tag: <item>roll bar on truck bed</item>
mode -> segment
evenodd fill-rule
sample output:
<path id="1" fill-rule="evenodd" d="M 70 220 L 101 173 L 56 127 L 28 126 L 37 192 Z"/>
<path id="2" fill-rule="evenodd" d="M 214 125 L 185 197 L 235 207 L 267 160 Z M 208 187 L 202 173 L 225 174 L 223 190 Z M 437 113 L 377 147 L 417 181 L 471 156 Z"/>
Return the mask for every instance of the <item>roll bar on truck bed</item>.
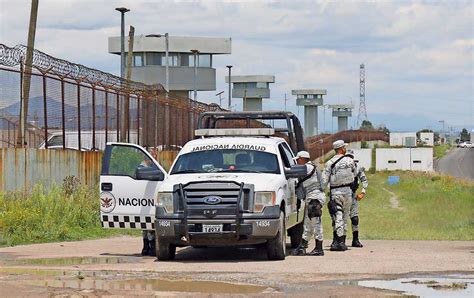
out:
<path id="1" fill-rule="evenodd" d="M 286 133 L 288 136 L 288 142 L 291 148 L 295 153 L 301 151 L 305 150 L 305 147 L 303 131 L 299 120 L 296 115 L 290 112 L 280 111 L 270 111 L 266 112 L 205 112 L 200 114 L 199 116 L 197 129 L 213 129 L 218 128 L 217 123 L 239 120 L 245 120 L 246 128 L 252 128 L 252 121 L 267 120 L 285 120 L 287 128 L 274 128 L 276 133 Z M 269 124 L 261 123 L 262 125 L 269 126 Z"/>

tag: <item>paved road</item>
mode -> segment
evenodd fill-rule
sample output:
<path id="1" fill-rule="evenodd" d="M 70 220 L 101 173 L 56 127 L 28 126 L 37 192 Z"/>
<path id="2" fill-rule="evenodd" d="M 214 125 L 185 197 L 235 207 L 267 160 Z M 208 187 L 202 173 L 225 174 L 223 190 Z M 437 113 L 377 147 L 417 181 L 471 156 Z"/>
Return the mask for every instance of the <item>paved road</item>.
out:
<path id="1" fill-rule="evenodd" d="M 152 257 L 141 257 L 137 254 L 141 247 L 141 239 L 136 237 L 118 237 L 109 239 L 43 244 L 0 248 L 0 294 L 29 294 L 34 296 L 67 294 L 68 295 L 80 294 L 83 289 L 91 287 L 96 295 L 113 294 L 123 294 L 121 286 L 116 287 L 106 284 L 121 279 L 135 279 L 134 283 L 145 283 L 141 289 L 135 288 L 135 295 L 149 294 L 155 287 L 148 283 L 155 279 L 198 281 L 215 281 L 236 284 L 251 284 L 289 295 L 296 292 L 303 296 L 318 290 L 321 296 L 345 296 L 349 294 L 356 296 L 377 296 L 387 294 L 373 289 L 365 289 L 357 286 L 357 280 L 374 278 L 378 279 L 417 274 L 427 275 L 435 275 L 441 272 L 472 272 L 473 268 L 472 258 L 474 247 L 474 241 L 392 241 L 364 240 L 365 247 L 361 249 L 352 248 L 346 252 L 331 252 L 327 250 L 324 257 L 302 257 L 288 256 L 285 261 L 267 261 L 264 249 L 211 248 L 207 249 L 184 248 L 179 250 L 174 262 L 158 262 Z M 61 262 L 42 263 L 37 259 L 61 258 Z M 46 275 L 43 271 L 47 268 L 57 273 L 57 276 Z M 207 287 L 200 292 L 215 293 L 213 288 Z M 83 277 L 77 285 L 79 272 Z M 89 259 L 96 261 L 88 262 L 80 261 Z M 31 291 L 31 285 L 39 286 Z M 43 270 L 34 275 L 35 270 Z M 27 259 L 36 259 L 30 263 Z M 182 288 L 180 292 L 189 292 Z M 203 286 L 201 283 L 192 286 Z"/>
<path id="2" fill-rule="evenodd" d="M 436 171 L 445 174 L 453 176 L 464 179 L 474 180 L 474 148 L 454 148 L 444 157 L 439 160 L 435 163 L 435 167 Z"/>

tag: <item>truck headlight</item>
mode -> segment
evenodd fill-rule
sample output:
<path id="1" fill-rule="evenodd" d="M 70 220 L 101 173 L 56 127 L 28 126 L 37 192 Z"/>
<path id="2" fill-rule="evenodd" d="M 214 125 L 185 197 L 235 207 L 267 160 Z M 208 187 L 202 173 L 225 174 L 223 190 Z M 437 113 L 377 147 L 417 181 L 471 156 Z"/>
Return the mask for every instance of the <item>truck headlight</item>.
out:
<path id="1" fill-rule="evenodd" d="M 274 192 L 256 192 L 255 194 L 254 209 L 255 212 L 262 212 L 265 206 L 271 206 L 275 205 L 276 199 L 276 193 Z"/>
<path id="2" fill-rule="evenodd" d="M 173 193 L 169 192 L 160 192 L 162 193 L 158 193 L 157 201 L 157 205 L 164 208 L 166 211 L 167 212 L 171 213 L 174 211 L 173 202 Z"/>

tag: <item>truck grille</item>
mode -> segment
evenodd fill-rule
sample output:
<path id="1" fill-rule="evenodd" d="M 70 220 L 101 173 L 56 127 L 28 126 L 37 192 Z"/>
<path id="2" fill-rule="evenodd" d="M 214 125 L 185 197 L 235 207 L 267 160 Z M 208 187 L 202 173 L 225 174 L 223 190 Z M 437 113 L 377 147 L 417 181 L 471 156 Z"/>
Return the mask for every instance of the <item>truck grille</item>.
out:
<path id="1" fill-rule="evenodd" d="M 235 216 L 240 187 L 238 184 L 230 182 L 205 182 L 201 183 L 195 183 L 183 186 L 183 190 L 185 194 L 189 218 L 203 218 L 230 217 Z M 247 212 L 253 212 L 253 185 L 244 185 L 243 192 L 243 196 L 241 199 L 239 211 Z M 178 210 L 184 211 L 183 200 L 180 196 L 179 188 L 175 193 L 179 199 L 174 201 L 180 202 L 178 204 Z"/>

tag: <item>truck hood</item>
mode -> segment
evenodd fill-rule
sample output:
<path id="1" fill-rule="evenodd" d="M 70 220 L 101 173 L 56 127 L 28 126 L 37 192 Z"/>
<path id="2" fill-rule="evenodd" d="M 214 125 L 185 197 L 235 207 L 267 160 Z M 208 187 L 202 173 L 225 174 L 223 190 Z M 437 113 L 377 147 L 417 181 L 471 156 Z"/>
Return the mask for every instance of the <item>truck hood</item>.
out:
<path id="1" fill-rule="evenodd" d="M 181 174 L 169 175 L 163 182 L 159 188 L 159 192 L 172 192 L 174 185 L 179 183 L 186 184 L 190 182 L 220 181 L 234 181 L 238 183 L 244 182 L 246 184 L 254 184 L 254 191 L 274 191 L 278 189 L 278 187 L 282 185 L 280 179 L 284 179 L 283 176 L 275 174 L 249 173 L 201 173 L 197 174 Z"/>

